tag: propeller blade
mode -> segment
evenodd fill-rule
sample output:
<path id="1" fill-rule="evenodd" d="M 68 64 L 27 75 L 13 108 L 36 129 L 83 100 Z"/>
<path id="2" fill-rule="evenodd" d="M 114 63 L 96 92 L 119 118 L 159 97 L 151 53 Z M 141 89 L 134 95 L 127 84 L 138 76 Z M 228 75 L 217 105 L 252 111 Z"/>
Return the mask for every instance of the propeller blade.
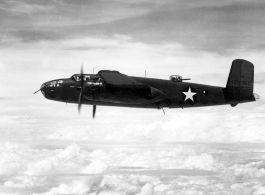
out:
<path id="1" fill-rule="evenodd" d="M 83 64 L 82 62 L 81 71 L 81 75 L 83 75 Z"/>
<path id="2" fill-rule="evenodd" d="M 80 76 L 81 80 L 81 93 L 83 89 L 84 78 L 83 73 L 83 63 L 81 67 L 81 72 Z"/>
<path id="3" fill-rule="evenodd" d="M 82 88 L 81 90 L 78 101 L 78 112 L 80 115 L 82 104 Z"/>
<path id="4" fill-rule="evenodd" d="M 93 105 L 93 120 L 95 118 L 96 110 L 96 105 Z"/>
<path id="5" fill-rule="evenodd" d="M 79 97 L 78 102 L 78 112 L 80 115 L 82 105 L 83 93 L 83 85 L 84 81 L 83 70 L 83 65 L 82 63 L 81 70 L 80 78 L 81 80 L 81 88 Z"/>

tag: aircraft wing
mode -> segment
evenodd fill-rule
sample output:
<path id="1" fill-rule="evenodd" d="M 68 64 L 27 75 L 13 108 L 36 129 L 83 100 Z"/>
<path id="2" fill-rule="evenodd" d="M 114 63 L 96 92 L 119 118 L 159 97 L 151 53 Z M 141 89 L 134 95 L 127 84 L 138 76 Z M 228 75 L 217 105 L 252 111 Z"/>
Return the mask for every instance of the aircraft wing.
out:
<path id="1" fill-rule="evenodd" d="M 107 85 L 114 87 L 118 87 L 135 88 L 149 88 L 149 86 L 142 83 L 126 75 L 122 74 L 121 73 L 117 71 L 102 70 L 97 73 L 105 80 L 105 81 Z"/>

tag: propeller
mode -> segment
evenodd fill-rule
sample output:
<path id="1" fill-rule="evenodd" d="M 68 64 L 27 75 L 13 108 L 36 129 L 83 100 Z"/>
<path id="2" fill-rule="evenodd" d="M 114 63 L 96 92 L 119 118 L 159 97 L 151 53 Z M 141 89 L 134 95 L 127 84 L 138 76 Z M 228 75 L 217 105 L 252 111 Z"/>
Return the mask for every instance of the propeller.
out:
<path id="1" fill-rule="evenodd" d="M 81 70 L 80 78 L 81 80 L 81 87 L 80 94 L 78 100 L 78 112 L 80 115 L 82 104 L 83 98 L 83 94 L 84 80 L 83 69 L 83 65 L 82 63 Z M 94 120 L 95 117 L 96 111 L 96 105 L 93 105 L 93 110 L 92 114 Z"/>

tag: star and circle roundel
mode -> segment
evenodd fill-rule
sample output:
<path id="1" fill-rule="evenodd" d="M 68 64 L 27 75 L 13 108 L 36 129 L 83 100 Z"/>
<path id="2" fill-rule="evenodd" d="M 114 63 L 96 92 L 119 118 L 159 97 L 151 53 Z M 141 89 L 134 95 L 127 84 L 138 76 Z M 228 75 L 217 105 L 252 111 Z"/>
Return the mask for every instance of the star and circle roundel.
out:
<path id="1" fill-rule="evenodd" d="M 183 89 L 182 93 L 182 97 L 183 101 L 190 104 L 194 104 L 197 98 L 197 94 L 196 90 L 192 87 L 187 87 Z"/>

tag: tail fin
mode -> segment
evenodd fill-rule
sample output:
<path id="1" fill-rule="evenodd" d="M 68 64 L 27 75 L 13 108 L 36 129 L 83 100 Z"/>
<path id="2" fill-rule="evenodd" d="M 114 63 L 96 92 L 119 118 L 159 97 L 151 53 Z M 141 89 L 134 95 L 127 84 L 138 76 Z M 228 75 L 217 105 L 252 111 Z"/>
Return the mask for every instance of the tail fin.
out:
<path id="1" fill-rule="evenodd" d="M 241 59 L 237 59 L 232 62 L 232 64 L 231 69 L 229 75 L 226 87 L 226 89 L 230 97 L 241 98 L 249 95 L 253 96 L 254 76 L 254 65 L 248 61 Z"/>

